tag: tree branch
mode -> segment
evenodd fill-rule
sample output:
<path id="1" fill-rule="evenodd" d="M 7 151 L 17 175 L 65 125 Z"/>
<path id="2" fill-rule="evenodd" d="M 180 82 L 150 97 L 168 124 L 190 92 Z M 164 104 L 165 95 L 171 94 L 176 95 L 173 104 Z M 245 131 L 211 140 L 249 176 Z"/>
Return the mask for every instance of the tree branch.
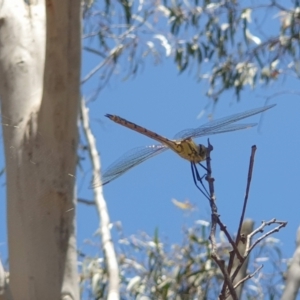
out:
<path id="1" fill-rule="evenodd" d="M 110 220 L 107 207 L 105 200 L 103 196 L 102 187 L 99 183 L 98 186 L 94 187 L 94 193 L 96 206 L 98 210 L 99 216 L 101 221 L 100 225 L 100 229 L 102 240 L 103 249 L 107 263 L 108 271 L 109 282 L 108 295 L 107 299 L 110 300 L 119 299 L 119 271 L 117 259 L 110 231 Z M 100 171 L 101 171 L 99 155 L 96 148 L 96 143 L 89 124 L 88 108 L 85 105 L 84 99 L 82 99 L 81 104 L 81 111 L 82 125 L 84 133 L 85 134 L 88 146 L 88 149 L 93 168 L 93 173 L 94 183 L 96 178 L 99 178 Z"/>

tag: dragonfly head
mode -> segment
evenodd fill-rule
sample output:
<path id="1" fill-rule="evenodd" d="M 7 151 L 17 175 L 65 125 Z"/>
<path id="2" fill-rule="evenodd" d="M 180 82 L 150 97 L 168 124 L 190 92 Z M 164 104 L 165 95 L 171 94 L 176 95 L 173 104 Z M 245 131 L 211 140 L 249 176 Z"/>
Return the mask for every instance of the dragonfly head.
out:
<path id="1" fill-rule="evenodd" d="M 204 145 L 200 144 L 198 146 L 198 150 L 199 162 L 202 161 L 204 161 L 206 159 L 207 155 L 207 149 Z"/>

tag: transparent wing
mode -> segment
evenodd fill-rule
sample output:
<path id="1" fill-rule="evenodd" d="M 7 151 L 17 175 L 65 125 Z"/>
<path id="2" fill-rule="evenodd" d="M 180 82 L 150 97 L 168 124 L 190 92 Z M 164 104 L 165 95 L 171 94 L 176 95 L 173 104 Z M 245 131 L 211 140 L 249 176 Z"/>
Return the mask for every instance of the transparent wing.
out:
<path id="1" fill-rule="evenodd" d="M 141 147 L 135 148 L 127 152 L 123 155 L 106 169 L 102 176 L 100 184 L 100 180 L 94 183 L 92 187 L 96 187 L 100 185 L 104 185 L 119 177 L 132 168 L 148 159 L 169 149 L 169 148 L 163 145 L 151 145 L 153 146 Z"/>
<path id="2" fill-rule="evenodd" d="M 223 133 L 240 130 L 251 128 L 257 125 L 257 123 L 250 123 L 248 124 L 231 124 L 226 126 L 220 127 L 222 128 L 215 129 L 212 131 L 208 131 L 202 134 L 201 133 L 201 137 L 210 135 Z M 175 135 L 174 139 L 180 139 L 185 138 L 185 136 L 189 134 L 192 130 L 196 130 L 194 129 L 187 129 L 185 130 L 184 130 Z"/>
<path id="3" fill-rule="evenodd" d="M 239 113 L 209 122 L 206 123 L 197 128 L 183 130 L 176 134 L 176 138 L 187 139 L 185 138 L 198 137 L 219 133 L 243 129 L 247 127 L 241 128 L 235 127 L 229 125 L 240 120 L 247 118 L 254 115 L 265 111 L 275 106 L 275 104 L 258 108 Z M 223 131 L 220 129 L 227 129 L 228 130 Z M 234 130 L 233 128 L 238 128 Z"/>

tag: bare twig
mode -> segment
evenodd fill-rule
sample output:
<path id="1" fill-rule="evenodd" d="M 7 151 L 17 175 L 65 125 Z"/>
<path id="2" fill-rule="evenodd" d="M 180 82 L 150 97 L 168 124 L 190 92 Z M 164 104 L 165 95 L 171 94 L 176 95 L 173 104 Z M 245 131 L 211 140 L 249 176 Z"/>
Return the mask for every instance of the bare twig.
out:
<path id="1" fill-rule="evenodd" d="M 95 201 L 93 201 L 81 198 L 78 198 L 77 201 L 78 203 L 87 204 L 85 205 L 90 205 L 94 206 L 96 204 Z"/>
<path id="2" fill-rule="evenodd" d="M 247 204 L 249 193 L 252 177 L 254 162 L 255 155 L 257 147 L 254 144 L 252 147 L 250 159 L 249 167 L 248 171 L 247 184 L 243 207 L 241 216 L 238 229 L 236 240 L 236 244 L 237 246 L 239 242 L 241 237 L 241 233 L 242 225 L 244 221 L 244 218 Z"/>
<path id="3" fill-rule="evenodd" d="M 247 240 L 247 247 L 245 253 L 245 255 L 249 255 L 249 254 L 257 244 L 268 236 L 274 233 L 279 231 L 279 230 L 287 225 L 287 222 L 285 221 L 277 221 L 275 218 L 269 221 L 263 221 L 261 225 L 255 230 L 250 234 L 248 235 Z M 260 232 L 262 233 L 264 228 L 264 227 L 272 225 L 273 224 L 280 224 L 260 237 L 251 245 L 251 238 L 256 234 Z"/>
<path id="4" fill-rule="evenodd" d="M 262 265 L 260 266 L 251 274 L 249 274 L 242 279 L 234 285 L 234 288 L 235 290 L 246 281 L 251 278 L 253 277 L 261 270 L 263 266 Z M 228 299 L 231 299 L 233 298 L 230 298 L 230 294 L 228 293 L 227 292 L 227 297 L 229 297 Z"/>
<path id="5" fill-rule="evenodd" d="M 207 173 L 206 180 L 208 181 L 209 187 L 210 196 L 209 201 L 211 209 L 211 229 L 209 237 L 212 247 L 212 257 L 213 255 L 217 256 L 216 251 L 216 240 L 215 235 L 217 226 L 218 216 L 217 207 L 215 203 L 214 182 L 214 178 L 212 177 L 211 162 L 210 154 L 213 149 L 213 147 L 210 143 L 209 139 L 208 138 L 207 156 L 206 161 L 207 169 Z"/>
<path id="6" fill-rule="evenodd" d="M 260 266 L 251 274 L 249 274 L 242 279 L 234 285 L 234 288 L 235 290 L 246 281 L 251 278 L 255 276 L 262 268 L 263 267 L 262 265 Z M 230 293 L 227 292 L 226 296 L 226 300 L 227 298 L 229 299 L 233 299 L 232 297 L 230 298 Z M 238 299 L 240 299 L 239 297 Z"/>
<path id="7" fill-rule="evenodd" d="M 260 242 L 268 236 L 274 233 L 279 231 L 279 230 L 287 225 L 287 222 L 283 221 L 277 221 L 276 219 L 272 219 L 272 220 L 266 222 L 262 222 L 262 225 L 255 230 L 247 236 L 246 241 L 246 247 L 244 255 L 244 260 L 247 259 L 251 252 L 259 242 Z M 263 232 L 263 228 L 272 224 L 278 224 L 280 225 L 276 227 L 260 237 L 251 245 L 251 240 L 254 235 L 260 232 Z M 235 270 L 231 277 L 233 281 L 235 279 L 242 266 L 242 264 L 240 264 Z"/>
<path id="8" fill-rule="evenodd" d="M 213 147 L 210 143 L 209 138 L 208 140 L 207 155 L 206 159 L 207 171 L 206 181 L 207 179 L 209 186 L 210 197 L 213 202 L 217 199 L 215 199 L 214 184 L 214 178 L 210 175 L 212 175 L 211 163 L 211 159 L 210 154 L 213 149 Z"/>
<path id="9" fill-rule="evenodd" d="M 228 298 L 235 300 L 239 299 L 241 294 L 241 287 L 244 282 L 255 275 L 263 266 L 259 267 L 253 274 L 246 275 L 247 262 L 251 251 L 259 242 L 268 236 L 278 231 L 288 223 L 286 222 L 273 219 L 267 222 L 263 222 L 260 227 L 253 231 L 253 220 L 243 222 L 246 210 L 252 178 L 256 146 L 252 146 L 250 158 L 245 196 L 238 229 L 237 237 L 234 241 L 227 229 L 227 228 L 220 219 L 216 204 L 216 199 L 214 189 L 214 179 L 212 175 L 210 152 L 214 149 L 213 148 L 208 139 L 207 156 L 206 162 L 207 168 L 207 174 L 206 179 L 209 186 L 209 200 L 211 211 L 211 228 L 209 238 L 211 242 L 212 251 L 211 256 L 220 269 L 224 277 L 224 282 L 219 297 L 220 300 L 224 300 Z M 225 266 L 225 261 L 217 255 L 216 236 L 217 224 L 226 236 L 233 249 L 230 253 L 228 267 Z M 251 245 L 251 238 L 259 232 L 263 232 L 264 227 L 273 224 L 279 224 L 279 225 L 260 237 Z"/>
<path id="10" fill-rule="evenodd" d="M 219 217 L 217 221 L 219 225 L 221 230 L 223 231 L 227 238 L 229 242 L 233 248 L 234 251 L 233 251 L 237 256 L 238 258 L 242 263 L 243 259 L 242 254 L 240 254 L 240 252 L 237 247 L 237 245 L 233 240 L 230 234 L 227 229 L 227 228 L 222 222 L 220 219 Z"/>
<path id="11" fill-rule="evenodd" d="M 260 266 L 251 274 L 249 274 L 242 279 L 234 285 L 235 290 L 238 287 L 242 284 L 249 279 L 253 277 L 261 270 L 263 266 L 262 265 Z"/>
<path id="12" fill-rule="evenodd" d="M 234 251 L 231 251 L 228 266 L 228 273 L 231 274 L 235 259 L 236 255 L 241 263 L 236 265 L 235 271 L 240 270 L 240 269 L 244 262 L 244 258 L 240 256 L 245 254 L 240 252 L 236 250 L 241 240 L 241 232 L 244 220 L 245 213 L 248 199 L 251 182 L 253 170 L 255 154 L 257 149 L 255 145 L 253 145 L 251 151 L 250 160 L 249 164 L 247 180 L 246 190 L 242 212 L 240 219 L 237 235 L 235 243 L 235 247 L 233 247 Z M 225 282 L 222 288 L 222 293 L 225 293 L 226 288 L 226 284 Z M 235 276 L 232 276 L 232 280 L 234 280 L 236 275 L 238 274 L 238 272 L 234 272 Z"/>
<path id="13" fill-rule="evenodd" d="M 249 234 L 253 231 L 254 224 L 253 220 L 244 220 L 242 227 L 241 234 L 242 238 L 237 246 L 239 253 L 242 257 L 241 261 L 237 256 L 234 249 L 232 252 L 231 250 L 228 265 L 228 273 L 231 274 L 237 269 L 239 270 L 235 278 L 231 277 L 232 280 L 235 285 L 239 282 L 244 282 L 243 280 L 247 275 L 247 268 L 249 260 L 249 256 L 245 258 L 244 257 L 245 252 L 246 248 L 246 239 Z M 236 292 L 239 299 L 241 298 L 242 290 L 243 286 L 242 284 L 236 287 Z M 227 288 L 224 284 L 223 287 L 222 291 L 223 291 Z M 233 298 L 229 297 L 228 300 L 232 299 Z"/>
<path id="14" fill-rule="evenodd" d="M 225 281 L 227 285 L 233 300 L 238 300 L 238 299 L 229 274 L 227 271 L 227 269 L 224 260 L 222 260 L 216 255 L 218 254 L 212 254 L 212 257 L 216 263 L 219 267 L 224 277 L 224 281 Z M 226 299 L 225 295 L 221 294 L 220 293 L 219 298 L 220 300 L 224 300 Z"/>
<path id="15" fill-rule="evenodd" d="M 124 47 L 123 45 L 118 45 L 110 51 L 109 55 L 98 65 L 92 70 L 82 79 L 81 84 L 85 83 L 88 80 L 96 73 L 102 68 L 106 65 L 110 63 L 113 59 L 114 57 L 119 56 L 122 51 Z"/>
<path id="16" fill-rule="evenodd" d="M 224 279 L 227 285 L 231 295 L 234 300 L 238 300 L 237 296 L 235 291 L 229 274 L 227 271 L 224 260 L 220 259 L 217 254 L 216 240 L 215 236 L 216 232 L 217 224 L 221 224 L 221 229 L 225 232 L 226 236 L 230 236 L 227 230 L 225 225 L 220 221 L 215 200 L 216 200 L 214 190 L 214 178 L 210 175 L 212 175 L 211 162 L 210 154 L 213 149 L 213 147 L 210 143 L 208 138 L 207 156 L 206 161 L 207 169 L 207 173 L 206 180 L 208 181 L 209 187 L 210 197 L 209 201 L 211 209 L 211 229 L 209 238 L 211 242 L 212 248 L 212 252 L 211 256 L 219 267 L 224 277 Z M 224 299 L 222 293 L 219 297 L 219 299 Z"/>
<path id="17" fill-rule="evenodd" d="M 232 272 L 232 268 L 235 260 L 235 256 L 237 256 L 240 262 L 236 267 L 234 272 L 234 276 L 232 276 L 232 280 L 234 280 L 236 275 L 237 275 L 244 262 L 244 258 L 241 259 L 241 255 L 245 255 L 236 250 L 241 240 L 241 232 L 244 220 L 245 213 L 247 205 L 252 176 L 253 171 L 254 161 L 256 150 L 257 149 L 255 145 L 253 145 L 251 151 L 249 166 L 248 171 L 246 190 L 245 195 L 244 202 L 240 219 L 237 235 L 235 243 L 235 247 L 233 247 L 234 251 L 231 251 L 228 266 L 228 273 L 231 274 Z M 222 293 L 225 293 L 226 288 L 226 284 L 225 282 L 222 288 Z"/>
<path id="18" fill-rule="evenodd" d="M 110 221 L 106 203 L 103 196 L 101 183 L 98 186 L 94 188 L 94 193 L 96 206 L 101 220 L 100 227 L 103 249 L 105 256 L 107 264 L 109 280 L 109 286 L 108 295 L 107 299 L 111 300 L 114 299 L 119 299 L 119 271 L 116 254 L 114 248 L 110 231 Z M 98 153 L 96 147 L 95 139 L 90 128 L 89 122 L 88 109 L 85 105 L 84 99 L 82 99 L 81 104 L 81 109 L 82 127 L 86 137 L 90 158 L 93 168 L 93 179 L 98 178 L 100 171 L 100 161 Z"/>

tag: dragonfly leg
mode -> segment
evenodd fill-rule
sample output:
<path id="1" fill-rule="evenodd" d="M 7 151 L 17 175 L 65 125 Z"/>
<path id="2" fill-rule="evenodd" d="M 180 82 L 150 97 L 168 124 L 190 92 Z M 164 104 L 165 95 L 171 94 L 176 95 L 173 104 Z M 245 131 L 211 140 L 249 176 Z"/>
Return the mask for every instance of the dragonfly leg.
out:
<path id="1" fill-rule="evenodd" d="M 191 162 L 191 167 L 193 179 L 196 186 L 200 191 L 208 200 L 210 199 L 209 194 L 206 188 L 203 183 L 203 180 L 202 180 L 205 175 L 202 178 L 200 175 L 195 164 L 196 163 Z M 197 181 L 200 182 L 200 183 L 202 187 L 198 186 Z"/>
<path id="2" fill-rule="evenodd" d="M 208 172 L 208 170 L 204 165 L 199 162 L 198 164 L 207 172 Z M 204 178 L 205 174 L 204 176 L 201 178 Z"/>

